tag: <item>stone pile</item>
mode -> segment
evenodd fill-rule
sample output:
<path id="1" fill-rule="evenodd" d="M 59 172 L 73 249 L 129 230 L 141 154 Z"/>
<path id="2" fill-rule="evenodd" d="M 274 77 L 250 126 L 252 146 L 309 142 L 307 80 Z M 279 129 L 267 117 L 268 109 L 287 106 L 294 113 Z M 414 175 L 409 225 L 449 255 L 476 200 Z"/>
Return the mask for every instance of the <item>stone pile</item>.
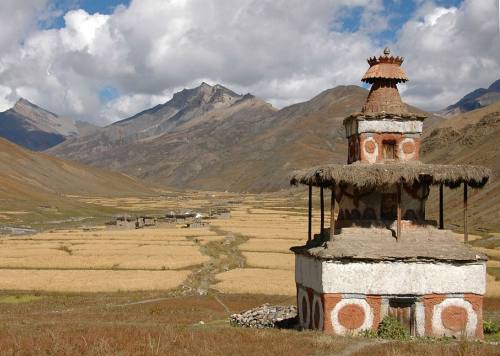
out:
<path id="1" fill-rule="evenodd" d="M 230 316 L 230 324 L 234 326 L 240 326 L 252 328 L 294 328 L 297 324 L 297 311 L 294 305 L 286 306 L 271 305 L 267 303 L 255 308 L 238 314 L 234 314 Z"/>

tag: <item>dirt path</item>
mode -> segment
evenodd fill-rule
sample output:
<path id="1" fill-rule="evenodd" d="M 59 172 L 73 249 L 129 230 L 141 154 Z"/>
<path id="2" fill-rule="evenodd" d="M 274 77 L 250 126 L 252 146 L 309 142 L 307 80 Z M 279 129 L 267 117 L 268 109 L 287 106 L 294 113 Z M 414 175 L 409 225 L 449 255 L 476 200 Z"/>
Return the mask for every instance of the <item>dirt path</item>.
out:
<path id="1" fill-rule="evenodd" d="M 188 239 L 194 242 L 199 248 L 202 253 L 210 258 L 209 262 L 204 263 L 201 267 L 195 268 L 188 278 L 181 287 L 182 294 L 189 295 L 205 295 L 209 293 L 218 293 L 210 287 L 216 282 L 215 275 L 229 270 L 245 266 L 246 261 L 238 246 L 248 240 L 248 238 L 216 227 L 211 226 L 210 230 L 216 232 L 218 236 L 224 237 L 224 241 L 213 241 L 203 244 L 194 237 Z"/>

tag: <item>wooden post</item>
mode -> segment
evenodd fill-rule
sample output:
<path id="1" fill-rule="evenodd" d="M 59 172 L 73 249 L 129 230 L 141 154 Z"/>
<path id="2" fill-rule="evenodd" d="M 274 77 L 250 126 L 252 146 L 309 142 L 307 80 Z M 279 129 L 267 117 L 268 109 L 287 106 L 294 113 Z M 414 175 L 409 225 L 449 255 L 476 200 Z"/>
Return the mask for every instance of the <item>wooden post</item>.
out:
<path id="1" fill-rule="evenodd" d="M 443 212 L 444 204 L 444 200 L 443 183 L 441 183 L 439 187 L 439 229 L 444 229 L 444 216 Z"/>
<path id="2" fill-rule="evenodd" d="M 320 186 L 320 230 L 321 238 L 323 238 L 324 232 L 324 190 L 323 186 Z"/>
<path id="3" fill-rule="evenodd" d="M 330 226 L 330 241 L 334 241 L 335 225 L 335 217 L 334 212 L 335 208 L 336 192 L 335 190 L 336 188 L 335 182 L 331 187 L 331 197 Z"/>
<path id="4" fill-rule="evenodd" d="M 464 243 L 468 243 L 468 225 L 467 216 L 468 194 L 468 185 L 465 181 L 464 183 Z"/>
<path id="5" fill-rule="evenodd" d="M 401 179 L 398 183 L 397 190 L 397 232 L 396 237 L 397 241 L 399 241 L 401 237 L 401 195 L 402 181 Z"/>
<path id="6" fill-rule="evenodd" d="M 311 241 L 312 237 L 312 186 L 313 185 L 309 184 L 308 199 L 308 242 Z"/>

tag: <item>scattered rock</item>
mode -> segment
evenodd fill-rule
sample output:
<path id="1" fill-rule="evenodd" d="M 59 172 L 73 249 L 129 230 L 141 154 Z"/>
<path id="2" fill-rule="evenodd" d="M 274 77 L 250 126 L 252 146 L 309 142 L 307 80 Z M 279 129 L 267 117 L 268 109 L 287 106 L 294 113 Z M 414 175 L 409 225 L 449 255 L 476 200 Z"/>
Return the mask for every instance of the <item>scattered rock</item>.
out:
<path id="1" fill-rule="evenodd" d="M 232 326 L 240 326 L 254 328 L 294 328 L 298 325 L 297 318 L 297 312 L 296 307 L 292 305 L 288 306 L 283 306 L 271 305 L 266 303 L 259 307 L 237 314 L 231 315 L 229 319 Z"/>

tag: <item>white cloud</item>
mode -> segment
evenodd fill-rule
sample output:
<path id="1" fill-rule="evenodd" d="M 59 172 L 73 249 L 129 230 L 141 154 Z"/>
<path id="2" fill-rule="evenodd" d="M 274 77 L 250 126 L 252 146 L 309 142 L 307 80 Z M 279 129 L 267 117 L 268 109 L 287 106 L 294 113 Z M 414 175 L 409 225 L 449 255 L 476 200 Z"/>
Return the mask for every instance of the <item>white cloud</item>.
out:
<path id="1" fill-rule="evenodd" d="M 82 10 L 71 10 L 64 15 L 65 28 L 44 30 L 33 28 L 46 0 L 25 2 L 23 25 L 13 33 L 0 37 L 0 44 L 9 43 L 8 49 L 0 54 L 0 108 L 13 103 L 17 96 L 24 95 L 38 104 L 60 114 L 103 124 L 128 116 L 168 99 L 176 90 L 197 85 L 204 80 L 213 83 L 220 83 L 242 93 L 250 92 L 281 106 L 310 98 L 325 89 L 342 84 L 358 84 L 367 66 L 365 59 L 380 52 L 372 32 L 387 29 L 388 14 L 383 13 L 383 0 L 323 0 L 315 1 L 289 0 L 174 0 L 170 1 L 154 0 L 132 1 L 129 7 L 118 7 L 112 15 L 89 14 Z M 499 62 L 497 20 L 491 15 L 493 0 L 476 1 L 467 0 L 460 7 L 447 9 L 423 1 L 414 17 L 397 33 L 397 52 L 408 58 L 405 66 L 412 80 L 405 88 L 405 98 L 424 108 L 439 108 L 450 103 L 469 90 L 497 79 Z M 341 26 L 346 10 L 362 7 L 359 31 L 343 32 Z M 113 87 L 120 96 L 107 102 L 98 97 L 102 87 Z"/>
<path id="2" fill-rule="evenodd" d="M 500 35 L 498 29 L 498 15 L 497 0 L 466 0 L 458 7 L 445 8 L 437 6 L 431 2 L 424 3 L 415 16 L 402 27 L 397 36 L 398 51 L 408 59 L 404 65 L 410 79 L 403 96 L 406 100 L 415 105 L 429 110 L 440 109 L 455 102 L 469 92 L 479 87 L 486 87 L 500 77 Z"/>

